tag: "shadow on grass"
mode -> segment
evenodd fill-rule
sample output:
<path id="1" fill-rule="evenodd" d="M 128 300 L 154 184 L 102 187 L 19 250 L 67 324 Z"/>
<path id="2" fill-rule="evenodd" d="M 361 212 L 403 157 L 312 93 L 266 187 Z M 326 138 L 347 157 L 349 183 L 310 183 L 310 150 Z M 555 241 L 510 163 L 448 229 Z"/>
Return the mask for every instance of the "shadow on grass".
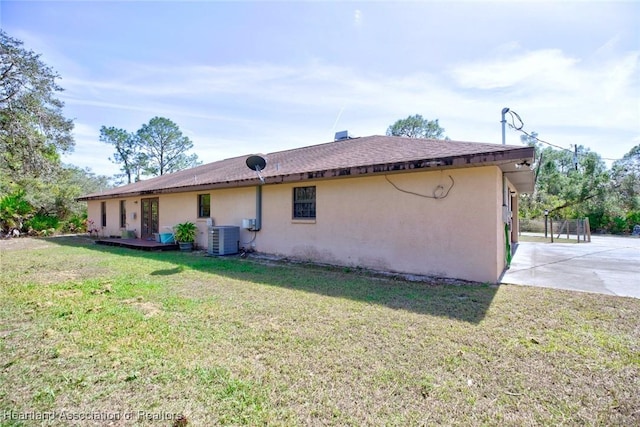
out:
<path id="1" fill-rule="evenodd" d="M 183 271 L 184 271 L 184 266 L 181 265 L 174 268 L 157 270 L 151 273 L 150 274 L 154 276 L 167 276 L 177 274 Z"/>
<path id="2" fill-rule="evenodd" d="M 168 252 L 152 252 L 109 246 L 98 245 L 89 239 L 82 237 L 57 237 L 46 240 L 59 245 L 82 247 L 98 252 L 130 257 L 158 260 L 175 264 L 173 268 L 153 271 L 150 275 L 165 276 L 176 274 L 187 269 L 223 276 L 239 280 L 319 294 L 325 296 L 348 299 L 416 313 L 450 318 L 476 324 L 483 320 L 499 287 L 493 285 L 446 281 L 416 282 L 389 277 L 381 277 L 351 268 L 322 266 L 292 263 L 265 263 L 236 256 L 215 257 L 205 256 L 199 253 Z"/>

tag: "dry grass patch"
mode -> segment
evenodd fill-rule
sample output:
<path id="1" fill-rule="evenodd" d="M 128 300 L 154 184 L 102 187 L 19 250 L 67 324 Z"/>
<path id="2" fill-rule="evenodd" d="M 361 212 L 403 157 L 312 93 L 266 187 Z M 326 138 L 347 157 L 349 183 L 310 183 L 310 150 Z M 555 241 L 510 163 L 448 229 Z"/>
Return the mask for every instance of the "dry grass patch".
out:
<path id="1" fill-rule="evenodd" d="M 178 414 L 184 414 L 192 425 L 482 425 L 489 424 L 514 425 L 561 424 L 632 425 L 640 423 L 640 397 L 640 300 L 526 287 L 412 283 L 371 277 L 343 270 L 297 266 L 267 266 L 235 258 L 213 258 L 177 253 L 150 253 L 86 245 L 69 238 L 54 248 L 22 249 L 19 264 L 4 266 L 0 289 L 0 412 L 54 411 L 78 414 L 96 412 L 122 416 L 113 425 L 170 425 Z M 42 267 L 42 251 L 52 252 L 67 271 L 97 265 L 102 273 L 45 284 L 22 274 Z M 78 425 L 60 417 L 48 425 Z M 2 425 L 32 425 L 4 420 Z M 105 424 L 84 420 L 80 425 Z"/>
<path id="2" fill-rule="evenodd" d="M 520 242 L 524 242 L 547 243 L 551 243 L 551 236 L 545 238 L 544 236 L 528 235 L 520 235 L 518 238 Z M 577 237 L 573 237 L 568 239 L 565 237 L 553 237 L 553 243 L 584 243 L 582 236 L 581 235 L 580 242 L 577 241 Z"/>

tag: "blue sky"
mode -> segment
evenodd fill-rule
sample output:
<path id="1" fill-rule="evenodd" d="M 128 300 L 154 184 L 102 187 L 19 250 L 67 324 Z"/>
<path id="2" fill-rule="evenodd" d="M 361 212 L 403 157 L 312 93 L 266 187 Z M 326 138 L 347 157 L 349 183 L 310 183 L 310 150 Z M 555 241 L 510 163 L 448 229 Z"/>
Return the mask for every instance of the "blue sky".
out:
<path id="1" fill-rule="evenodd" d="M 525 131 L 537 131 L 540 138 L 569 149 L 573 143 L 586 146 L 608 158 L 619 158 L 640 142 L 640 2 L 204 2 L 0 1 L 0 25 L 9 35 L 19 39 L 59 73 L 66 116 L 74 119 L 76 148 L 64 161 L 107 175 L 117 174 L 119 168 L 108 160 L 114 150 L 98 140 L 101 125 L 118 127 L 134 132 L 156 115 L 172 119 L 194 143 L 194 152 L 206 162 L 253 153 L 264 153 L 332 141 L 335 131 L 348 130 L 352 136 L 382 135 L 393 121 L 416 113 L 438 121 L 452 140 L 501 143 L 500 112 L 507 106 L 523 117 Z M 507 144 L 520 144 L 519 132 L 507 129 Z"/>

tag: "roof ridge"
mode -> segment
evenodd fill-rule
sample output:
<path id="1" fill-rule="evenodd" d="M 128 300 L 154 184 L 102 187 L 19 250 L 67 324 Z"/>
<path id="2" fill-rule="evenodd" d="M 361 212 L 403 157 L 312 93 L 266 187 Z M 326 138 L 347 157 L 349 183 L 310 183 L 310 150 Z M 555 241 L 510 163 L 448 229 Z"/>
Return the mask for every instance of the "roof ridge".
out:
<path id="1" fill-rule="evenodd" d="M 331 145 L 338 143 L 343 144 L 356 140 L 367 140 L 377 138 L 399 139 L 415 141 L 426 141 L 439 143 L 460 144 L 485 145 L 490 146 L 495 146 L 502 145 L 509 149 L 513 149 L 527 147 L 522 145 L 500 144 L 489 142 L 480 142 L 456 140 L 451 140 L 428 138 L 414 138 L 401 136 L 379 135 L 368 135 L 370 136 L 356 137 L 350 137 L 346 139 L 335 141 L 330 141 L 318 144 L 314 144 L 266 153 L 254 152 L 228 158 L 213 161 L 199 166 L 204 166 L 215 163 L 249 156 L 258 154 L 267 156 L 299 151 L 311 148 L 320 147 Z"/>

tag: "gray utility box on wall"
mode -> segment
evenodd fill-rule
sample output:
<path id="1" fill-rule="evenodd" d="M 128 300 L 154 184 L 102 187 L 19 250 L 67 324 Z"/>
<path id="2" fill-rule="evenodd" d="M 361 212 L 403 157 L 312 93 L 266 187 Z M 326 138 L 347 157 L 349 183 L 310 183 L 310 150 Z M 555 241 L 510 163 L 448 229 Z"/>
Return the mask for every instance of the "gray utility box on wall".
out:
<path id="1" fill-rule="evenodd" d="M 239 246 L 240 228 L 237 226 L 214 226 L 209 229 L 208 254 L 211 255 L 228 255 L 237 254 L 239 251 Z"/>

